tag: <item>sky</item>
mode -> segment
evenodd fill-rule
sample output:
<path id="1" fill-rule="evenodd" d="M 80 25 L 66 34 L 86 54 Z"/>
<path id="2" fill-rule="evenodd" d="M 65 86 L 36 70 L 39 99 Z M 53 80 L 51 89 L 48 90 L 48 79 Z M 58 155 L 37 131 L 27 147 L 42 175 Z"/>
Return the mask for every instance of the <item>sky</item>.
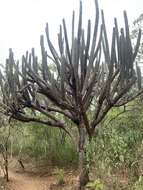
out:
<path id="1" fill-rule="evenodd" d="M 44 33 L 46 21 L 49 23 L 50 35 L 52 40 L 55 45 L 57 41 L 57 34 L 59 29 L 59 25 L 62 23 L 62 19 L 65 17 L 69 33 L 71 28 L 71 19 L 72 11 L 75 10 L 78 17 L 79 0 L 0 0 L 0 63 L 4 62 L 8 55 L 8 49 L 12 48 L 15 54 L 15 57 L 18 58 L 28 50 L 29 50 L 33 47 L 35 47 L 38 53 L 40 46 L 39 48 L 40 35 Z M 114 17 L 117 17 L 120 25 L 122 27 L 124 26 L 123 19 L 123 10 L 127 10 L 130 25 L 143 11 L 143 0 L 99 0 L 99 4 L 100 8 L 104 10 L 106 23 L 109 35 L 109 39 L 111 37 L 110 32 L 113 26 L 113 21 Z M 94 19 L 95 9 L 94 0 L 83 0 L 83 20 L 85 27 L 87 22 L 88 18 Z"/>

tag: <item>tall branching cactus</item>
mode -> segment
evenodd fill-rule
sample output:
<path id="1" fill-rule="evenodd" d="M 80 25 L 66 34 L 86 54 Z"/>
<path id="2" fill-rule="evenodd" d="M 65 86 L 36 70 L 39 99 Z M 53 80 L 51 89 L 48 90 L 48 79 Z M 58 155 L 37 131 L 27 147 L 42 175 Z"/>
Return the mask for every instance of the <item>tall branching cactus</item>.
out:
<path id="1" fill-rule="evenodd" d="M 34 48 L 31 53 L 27 53 L 22 58 L 22 65 L 15 61 L 12 50 L 9 50 L 9 57 L 6 62 L 4 72 L 0 71 L 0 81 L 2 97 L 1 96 L 2 105 L 4 112 L 12 118 L 25 122 L 37 122 L 45 124 L 49 126 L 61 128 L 67 132 L 70 136 L 70 130 L 63 120 L 59 119 L 55 113 L 58 113 L 71 120 L 77 127 L 79 131 L 79 146 L 80 158 L 83 159 L 85 139 L 86 133 L 90 139 L 94 135 L 95 129 L 112 107 L 124 105 L 142 93 L 141 76 L 141 72 L 139 66 L 134 64 L 140 43 L 141 31 L 139 30 L 136 46 L 133 49 L 130 37 L 128 21 L 126 13 L 125 11 L 124 14 L 125 28 L 123 28 L 119 31 L 116 18 L 113 29 L 112 42 L 109 44 L 103 11 L 101 11 L 101 16 L 102 24 L 99 26 L 99 10 L 97 0 L 95 0 L 95 4 L 96 14 L 93 33 L 91 31 L 91 20 L 88 20 L 87 30 L 85 31 L 82 26 L 82 2 L 80 2 L 80 6 L 77 33 L 75 30 L 75 14 L 73 11 L 72 24 L 72 35 L 69 36 L 67 32 L 66 23 L 64 19 L 58 34 L 58 40 L 59 50 L 56 50 L 50 39 L 48 23 L 45 30 L 47 43 L 50 51 L 50 55 L 46 50 L 44 36 L 42 35 L 40 39 L 41 53 L 42 60 L 38 61 Z M 38 112 L 42 113 L 46 117 L 40 118 L 35 114 Z M 88 112 L 92 108 L 92 118 L 89 119 Z M 27 109 L 34 111 L 35 115 L 30 115 Z M 51 70 L 51 65 L 54 65 L 55 71 Z M 136 83 L 139 85 L 137 90 Z M 71 44 L 69 39 L 71 36 Z M 80 165 L 83 165 L 82 160 Z"/>

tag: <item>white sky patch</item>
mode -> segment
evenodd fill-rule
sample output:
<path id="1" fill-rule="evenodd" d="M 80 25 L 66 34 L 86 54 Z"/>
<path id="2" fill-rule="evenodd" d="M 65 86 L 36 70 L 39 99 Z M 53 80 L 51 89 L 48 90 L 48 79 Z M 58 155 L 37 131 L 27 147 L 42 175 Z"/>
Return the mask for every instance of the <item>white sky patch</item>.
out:
<path id="1" fill-rule="evenodd" d="M 70 33 L 71 21 L 72 14 L 73 8 L 76 12 L 76 16 L 78 16 L 79 0 L 0 0 L 0 62 L 4 62 L 4 61 L 8 55 L 8 49 L 11 48 L 15 51 L 16 58 L 20 58 L 22 54 L 34 47 L 39 51 L 40 45 L 39 47 L 40 36 L 44 31 L 46 22 L 48 22 L 50 30 L 50 35 L 55 44 L 57 41 L 57 35 L 59 26 L 62 22 L 63 16 L 66 20 L 68 30 Z M 138 17 L 143 11 L 143 0 L 99 0 L 100 9 L 104 9 L 106 23 L 109 33 L 112 30 L 114 17 L 117 17 L 119 22 L 120 26 L 124 26 L 123 19 L 123 10 L 127 10 L 130 25 L 134 19 Z M 92 24 L 94 21 L 95 8 L 94 5 L 94 0 L 83 0 L 83 5 L 84 23 L 85 27 L 88 19 L 88 18 L 92 18 Z"/>

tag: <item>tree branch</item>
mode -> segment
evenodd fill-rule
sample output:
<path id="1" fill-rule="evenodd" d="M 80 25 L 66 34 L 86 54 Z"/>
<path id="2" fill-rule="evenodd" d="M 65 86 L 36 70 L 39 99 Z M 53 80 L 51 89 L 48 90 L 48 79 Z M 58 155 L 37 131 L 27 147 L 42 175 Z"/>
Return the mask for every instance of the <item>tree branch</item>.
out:
<path id="1" fill-rule="evenodd" d="M 59 121 L 60 122 L 56 121 L 58 122 L 55 121 L 43 120 L 36 117 L 37 118 L 26 116 L 28 115 L 24 115 L 19 113 L 18 113 L 14 115 L 12 115 L 12 118 L 20 121 L 28 123 L 30 122 L 34 122 L 42 124 L 49 126 L 63 129 L 71 138 L 71 134 L 67 131 L 66 127 L 67 128 L 65 124 Z"/>

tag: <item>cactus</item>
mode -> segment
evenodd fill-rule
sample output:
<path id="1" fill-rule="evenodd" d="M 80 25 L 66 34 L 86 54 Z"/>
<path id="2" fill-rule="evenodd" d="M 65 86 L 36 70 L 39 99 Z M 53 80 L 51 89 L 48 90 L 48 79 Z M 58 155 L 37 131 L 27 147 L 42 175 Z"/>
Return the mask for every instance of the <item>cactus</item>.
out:
<path id="1" fill-rule="evenodd" d="M 97 126 L 103 119 L 111 108 L 115 106 L 121 106 L 132 100 L 142 93 L 141 74 L 139 66 L 134 67 L 135 60 L 139 48 L 141 36 L 141 29 L 139 31 L 135 49 L 133 50 L 130 36 L 127 15 L 125 11 L 124 14 L 125 27 L 119 30 L 117 20 L 115 18 L 111 45 L 109 42 L 105 23 L 104 12 L 101 10 L 101 26 L 99 23 L 99 9 L 97 0 L 95 0 L 95 7 L 96 13 L 93 34 L 91 32 L 91 22 L 89 19 L 86 32 L 82 25 L 82 2 L 80 2 L 79 17 L 78 19 L 77 34 L 75 32 L 75 14 L 73 11 L 72 24 L 72 39 L 70 44 L 67 31 L 66 22 L 64 18 L 58 34 L 58 42 L 59 50 L 56 50 L 50 39 L 50 35 L 48 23 L 47 23 L 45 28 L 46 38 L 49 50 L 46 50 L 45 45 L 45 40 L 42 34 L 40 38 L 41 54 L 42 60 L 39 62 L 34 49 L 22 56 L 22 63 L 15 62 L 12 50 L 9 50 L 9 57 L 6 61 L 5 68 L 5 72 L 0 71 L 0 80 L 2 105 L 5 112 L 11 118 L 26 122 L 38 122 L 53 127 L 57 127 L 62 129 L 71 136 L 71 132 L 59 115 L 60 115 L 71 120 L 79 130 L 79 145 L 80 159 L 84 159 L 84 151 L 85 135 L 87 134 L 90 139 L 93 135 Z M 32 110 L 33 113 L 39 112 L 44 115 L 48 119 L 40 118 L 35 114 L 30 116 L 30 112 L 26 112 L 25 108 Z M 81 184 L 84 184 L 82 180 L 87 174 L 84 169 L 82 169 L 80 179 Z M 93 117 L 89 119 L 87 113 L 92 107 Z M 128 92 L 133 88 L 135 89 L 131 96 Z M 54 71 L 50 68 L 54 66 Z M 138 90 L 136 87 L 136 82 L 138 85 Z M 80 165 L 85 162 L 81 161 Z M 87 34 L 85 38 L 85 33 Z"/>

